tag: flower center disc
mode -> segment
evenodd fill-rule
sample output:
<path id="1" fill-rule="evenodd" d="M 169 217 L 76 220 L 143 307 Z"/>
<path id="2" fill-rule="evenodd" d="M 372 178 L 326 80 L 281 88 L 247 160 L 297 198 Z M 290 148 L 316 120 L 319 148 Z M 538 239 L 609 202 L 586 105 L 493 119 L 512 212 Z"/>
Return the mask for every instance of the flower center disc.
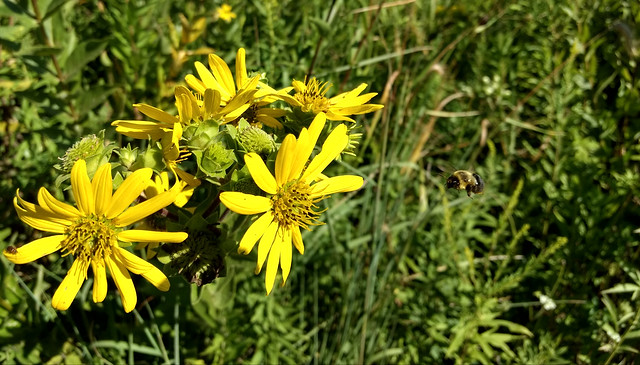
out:
<path id="1" fill-rule="evenodd" d="M 329 88 L 327 85 L 329 83 L 320 84 L 315 78 L 307 82 L 305 90 L 294 95 L 295 98 L 303 105 L 301 109 L 305 112 L 313 112 L 315 113 L 328 111 L 330 104 L 329 100 L 324 96 Z"/>
<path id="2" fill-rule="evenodd" d="M 308 225 L 318 225 L 323 224 L 316 220 L 322 212 L 313 210 L 318 208 L 315 204 L 323 198 L 312 199 L 310 193 L 311 187 L 305 183 L 300 181 L 292 181 L 280 187 L 276 195 L 272 196 L 272 212 L 276 221 L 282 226 L 298 226 L 308 230 Z"/>
<path id="3" fill-rule="evenodd" d="M 61 244 L 63 250 L 67 252 L 64 255 L 70 254 L 84 262 L 88 263 L 93 260 L 103 261 L 105 257 L 111 255 L 112 247 L 117 241 L 117 235 L 110 221 L 102 217 L 100 218 L 93 215 L 83 217 L 65 229 L 65 237 Z"/>

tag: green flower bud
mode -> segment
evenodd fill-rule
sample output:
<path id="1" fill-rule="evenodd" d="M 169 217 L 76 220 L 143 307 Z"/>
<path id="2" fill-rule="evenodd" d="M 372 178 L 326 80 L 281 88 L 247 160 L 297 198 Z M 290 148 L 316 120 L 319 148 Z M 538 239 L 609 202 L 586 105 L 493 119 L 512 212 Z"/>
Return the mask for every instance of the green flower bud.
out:
<path id="1" fill-rule="evenodd" d="M 135 161 L 130 168 L 130 170 L 134 171 L 138 169 L 147 167 L 152 169 L 156 171 L 164 171 L 166 166 L 164 162 L 162 150 L 158 143 L 155 143 L 142 153 L 138 153 L 138 155 Z"/>
<path id="2" fill-rule="evenodd" d="M 130 144 L 129 144 L 125 147 L 120 149 L 118 153 L 120 157 L 120 161 L 122 165 L 128 169 L 131 167 L 136 160 L 138 156 L 138 148 L 132 148 Z"/>
<path id="3" fill-rule="evenodd" d="M 104 140 L 104 130 L 98 133 L 98 136 L 92 134 L 84 137 L 69 148 L 63 157 L 59 157 L 61 163 L 54 166 L 65 173 L 69 173 L 76 161 L 83 159 L 86 161 L 87 169 L 90 175 L 97 170 L 97 168 L 108 161 L 115 146 L 105 145 Z"/>
<path id="4" fill-rule="evenodd" d="M 259 128 L 251 126 L 241 130 L 239 136 L 239 142 L 246 152 L 254 152 L 260 154 L 269 154 L 275 150 L 275 143 L 271 135 Z"/>
<path id="5" fill-rule="evenodd" d="M 221 178 L 226 175 L 226 171 L 236 160 L 235 154 L 233 150 L 226 149 L 222 143 L 216 143 L 212 144 L 204 150 L 197 151 L 193 151 L 193 153 L 196 157 L 197 163 L 200 171 L 204 176 L 216 178 Z"/>
<path id="6" fill-rule="evenodd" d="M 193 124 L 184 128 L 182 136 L 187 141 L 187 145 L 191 150 L 196 149 L 204 150 L 214 141 L 218 140 L 219 130 L 219 123 L 214 120 L 208 120 L 197 124 Z"/>

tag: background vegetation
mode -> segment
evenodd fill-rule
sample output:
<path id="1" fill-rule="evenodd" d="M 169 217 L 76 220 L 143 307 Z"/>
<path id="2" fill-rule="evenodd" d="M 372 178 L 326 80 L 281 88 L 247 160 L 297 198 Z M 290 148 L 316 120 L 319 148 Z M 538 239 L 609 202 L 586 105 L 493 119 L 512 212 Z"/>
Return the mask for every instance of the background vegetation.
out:
<path id="1" fill-rule="evenodd" d="M 101 363 L 416 363 L 629 364 L 640 360 L 640 234 L 640 3 L 632 0 L 464 1 L 311 1 L 301 8 L 297 1 L 229 0 L 237 17 L 228 23 L 214 18 L 220 1 L 46 1 L 6 0 L 0 3 L 0 248 L 26 243 L 40 234 L 18 221 L 11 204 L 17 187 L 32 201 L 39 186 L 54 187 L 58 157 L 80 137 L 106 129 L 107 139 L 127 143 L 108 126 L 112 120 L 134 118 L 133 102 L 143 102 L 171 109 L 173 89 L 212 50 L 231 63 L 238 47 L 246 47 L 248 69 L 266 72 L 273 87 L 284 87 L 310 73 L 333 84 L 329 97 L 366 81 L 384 110 L 358 119 L 364 134 L 356 157 L 334 166 L 335 171 L 365 175 L 366 185 L 360 192 L 326 201 L 325 225 L 305 234 L 306 255 L 295 255 L 289 283 L 265 297 L 262 277 L 253 276 L 253 257 L 232 257 L 227 260 L 227 276 L 203 288 L 190 287 L 180 276 L 172 278 L 172 290 L 163 296 L 141 279 L 138 310 L 125 316 L 112 291 L 103 305 L 92 304 L 87 284 L 68 312 L 51 310 L 50 299 L 69 263 L 54 255 L 21 267 L 0 259 L 0 363 Z M 442 188 L 448 172 L 461 168 L 475 170 L 487 181 L 486 194 L 474 198 Z"/>

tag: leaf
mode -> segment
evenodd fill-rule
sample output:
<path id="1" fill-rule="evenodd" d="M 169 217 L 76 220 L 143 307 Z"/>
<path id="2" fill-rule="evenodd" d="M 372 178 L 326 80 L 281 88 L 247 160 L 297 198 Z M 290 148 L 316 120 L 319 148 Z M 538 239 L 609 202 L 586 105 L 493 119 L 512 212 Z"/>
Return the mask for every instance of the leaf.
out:
<path id="1" fill-rule="evenodd" d="M 77 99 L 77 105 L 76 103 L 77 110 L 80 116 L 84 115 L 105 101 L 117 88 L 112 86 L 101 85 L 103 86 L 99 86 L 93 87 L 86 91 L 81 92 Z"/>
<path id="2" fill-rule="evenodd" d="M 65 78 L 70 78 L 78 72 L 82 70 L 83 67 L 93 60 L 98 57 L 105 48 L 108 43 L 104 40 L 90 40 L 78 44 L 66 60 L 64 67 Z"/>
<path id="3" fill-rule="evenodd" d="M 626 283 L 624 284 L 618 284 L 611 288 L 602 291 L 601 293 L 605 294 L 616 293 L 620 293 L 635 292 L 639 290 L 640 290 L 640 286 L 634 284 Z"/>
<path id="4" fill-rule="evenodd" d="M 482 326 L 487 326 L 492 327 L 503 326 L 507 328 L 512 332 L 526 335 L 533 338 L 533 333 L 526 327 L 516 323 L 505 320 L 497 319 L 487 321 L 481 321 L 480 324 Z"/>
<path id="5" fill-rule="evenodd" d="M 63 5 L 68 2 L 70 1 L 68 0 L 53 0 L 48 6 L 44 16 L 41 21 L 43 22 L 44 21 L 51 16 Z"/>

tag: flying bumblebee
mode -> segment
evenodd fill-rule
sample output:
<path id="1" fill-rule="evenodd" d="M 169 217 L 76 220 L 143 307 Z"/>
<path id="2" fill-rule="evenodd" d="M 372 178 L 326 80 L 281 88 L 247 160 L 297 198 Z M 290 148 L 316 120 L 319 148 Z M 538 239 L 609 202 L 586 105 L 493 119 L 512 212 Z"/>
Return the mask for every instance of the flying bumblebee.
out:
<path id="1" fill-rule="evenodd" d="M 465 190 L 470 198 L 472 193 L 478 194 L 482 194 L 484 191 L 484 182 L 482 178 L 477 174 L 469 171 L 463 170 L 458 170 L 453 173 L 447 180 L 446 185 L 447 189 L 452 188 L 459 190 Z"/>

